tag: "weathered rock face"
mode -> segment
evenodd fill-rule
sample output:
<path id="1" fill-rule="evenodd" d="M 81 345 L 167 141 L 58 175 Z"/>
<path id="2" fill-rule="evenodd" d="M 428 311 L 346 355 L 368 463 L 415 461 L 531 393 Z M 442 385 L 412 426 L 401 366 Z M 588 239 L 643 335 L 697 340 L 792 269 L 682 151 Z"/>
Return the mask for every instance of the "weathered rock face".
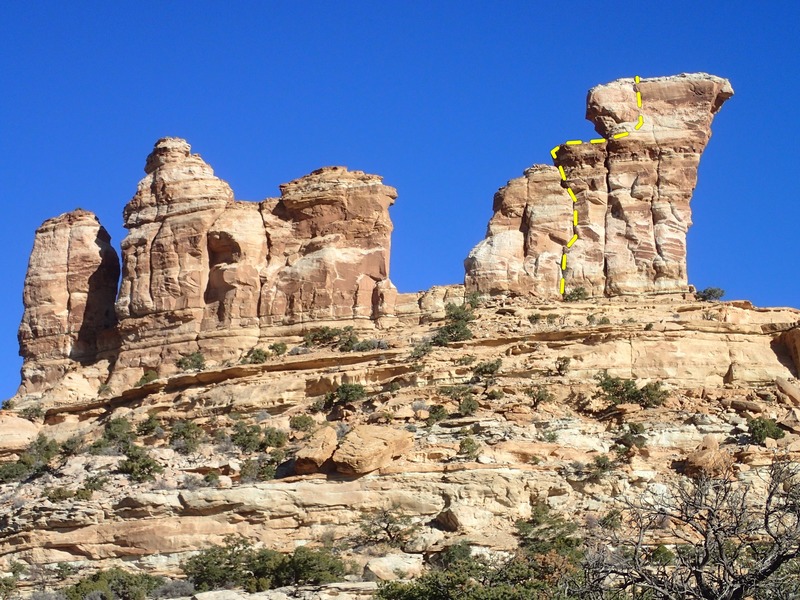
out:
<path id="1" fill-rule="evenodd" d="M 114 346 L 116 321 L 114 306 L 120 270 L 118 257 L 110 242 L 110 237 L 93 213 L 79 209 L 46 221 L 36 232 L 23 292 L 24 313 L 18 335 L 21 355 L 24 359 L 22 374 L 23 391 L 35 391 L 62 378 L 72 362 L 91 363 L 98 359 L 98 353 Z"/>
<path id="2" fill-rule="evenodd" d="M 145 175 L 124 211 L 124 223 L 129 233 L 122 243 L 122 278 L 118 298 L 119 262 L 106 233 L 92 213 L 76 211 L 46 222 L 38 231 L 25 288 L 25 314 L 20 331 L 21 354 L 26 358 L 21 392 L 37 392 L 60 380 L 78 361 L 83 365 L 96 362 L 100 351 L 109 351 L 104 376 L 94 368 L 92 390 L 105 381 L 110 367 L 112 387 L 125 387 L 140 378 L 144 371 L 155 370 L 161 375 L 173 372 L 179 356 L 201 351 L 210 362 L 236 361 L 276 327 L 318 320 L 363 319 L 367 321 L 394 314 L 396 291 L 388 278 L 391 225 L 388 210 L 397 196 L 395 189 L 382 185 L 381 178 L 341 167 L 328 167 L 281 186 L 281 197 L 260 202 L 234 202 L 232 189 L 180 138 L 159 139 L 145 164 Z"/>
<path id="3" fill-rule="evenodd" d="M 465 262 L 467 288 L 490 293 L 506 292 L 550 298 L 559 296 L 560 264 L 563 249 L 575 233 L 579 239 L 567 252 L 569 265 L 564 275 L 568 288 L 583 287 L 593 295 L 609 295 L 687 292 L 686 253 L 686 234 L 691 222 L 690 200 L 696 184 L 699 159 L 709 139 L 712 118 L 733 92 L 728 80 L 705 74 L 688 74 L 643 80 L 634 87 L 633 79 L 623 79 L 591 89 L 588 96 L 587 117 L 607 143 L 560 146 L 555 163 L 566 171 L 564 185 L 575 193 L 578 222 L 573 225 L 572 204 L 556 168 L 537 165 L 498 192 L 486 239 L 474 248 Z M 636 89 L 642 94 L 642 108 L 637 108 Z M 644 124 L 635 130 L 640 113 Z M 615 134 L 628 132 L 627 136 L 614 139 Z"/>

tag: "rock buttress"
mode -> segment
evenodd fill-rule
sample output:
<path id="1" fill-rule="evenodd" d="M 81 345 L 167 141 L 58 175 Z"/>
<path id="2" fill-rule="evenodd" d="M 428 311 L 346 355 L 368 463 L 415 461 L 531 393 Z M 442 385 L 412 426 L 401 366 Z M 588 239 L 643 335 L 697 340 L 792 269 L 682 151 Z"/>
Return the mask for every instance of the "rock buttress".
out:
<path id="1" fill-rule="evenodd" d="M 37 392 L 61 379 L 75 362 L 86 364 L 95 362 L 103 351 L 113 350 L 116 344 L 116 320 L 114 305 L 120 273 L 119 258 L 110 243 L 110 237 L 93 213 L 79 209 L 45 221 L 36 232 L 23 291 L 24 312 L 18 334 L 20 354 L 23 358 L 21 394 Z"/>
<path id="2" fill-rule="evenodd" d="M 565 276 L 568 289 L 582 287 L 592 295 L 614 295 L 687 292 L 686 235 L 692 219 L 689 203 L 696 184 L 699 159 L 710 138 L 712 118 L 733 92 L 728 80 L 701 73 L 641 80 L 643 127 L 634 130 L 640 110 L 637 106 L 633 79 L 623 79 L 591 89 L 587 99 L 587 118 L 593 122 L 597 131 L 608 140 L 607 144 L 562 146 L 557 153 L 557 164 L 564 168 L 567 179 L 563 184 L 556 168 L 537 165 L 499 191 L 487 238 L 474 248 L 465 262 L 467 289 L 491 293 L 511 293 L 546 298 L 557 298 L 562 250 L 574 233 L 580 238 L 568 251 L 568 266 Z M 577 196 L 578 224 L 572 225 L 572 203 L 563 186 L 571 188 Z M 629 136 L 614 140 L 614 133 L 629 132 Z M 535 181 L 528 174 L 532 172 L 539 174 Z M 515 208 L 510 214 L 506 209 L 509 204 Z"/>

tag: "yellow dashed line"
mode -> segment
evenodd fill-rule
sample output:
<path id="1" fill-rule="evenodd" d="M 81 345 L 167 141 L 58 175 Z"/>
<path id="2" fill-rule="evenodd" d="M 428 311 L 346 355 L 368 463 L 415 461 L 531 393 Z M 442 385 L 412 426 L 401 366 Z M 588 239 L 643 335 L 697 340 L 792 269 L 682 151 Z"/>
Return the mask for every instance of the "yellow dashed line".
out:
<path id="1" fill-rule="evenodd" d="M 579 238 L 578 233 L 576 231 L 566 245 L 566 249 L 562 252 L 561 263 L 561 268 L 562 274 L 559 284 L 559 293 L 564 296 L 565 290 L 565 279 L 567 264 L 567 254 L 566 250 L 571 248 Z M 634 83 L 636 84 L 635 93 L 637 107 L 641 109 L 642 105 L 642 96 L 638 86 L 641 80 L 638 75 L 634 77 Z M 567 184 L 566 189 L 573 203 L 577 203 L 578 199 L 573 189 Z M 634 129 L 638 131 L 644 124 L 644 117 L 640 112 L 636 123 Z M 621 139 L 630 135 L 629 131 L 624 131 L 611 136 L 615 140 Z M 598 138 L 589 140 L 589 144 L 601 144 L 605 143 L 609 140 L 605 138 Z M 569 140 L 565 142 L 566 146 L 580 145 L 586 143 L 581 140 Z M 563 181 L 567 181 L 566 173 L 562 165 L 557 165 L 560 176 Z M 578 211 L 574 209 L 572 222 L 573 228 L 578 227 Z M 555 162 L 561 146 L 556 146 L 550 152 Z"/>

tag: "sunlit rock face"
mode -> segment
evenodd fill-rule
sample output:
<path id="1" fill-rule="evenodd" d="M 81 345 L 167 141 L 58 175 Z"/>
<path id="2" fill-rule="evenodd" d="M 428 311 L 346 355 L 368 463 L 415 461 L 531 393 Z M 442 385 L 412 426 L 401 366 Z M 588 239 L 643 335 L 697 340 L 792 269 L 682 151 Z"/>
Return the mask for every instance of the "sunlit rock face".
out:
<path id="1" fill-rule="evenodd" d="M 696 184 L 699 159 L 710 138 L 712 118 L 733 92 L 728 80 L 702 73 L 641 80 L 635 87 L 633 79 L 622 79 L 589 90 L 586 115 L 607 143 L 568 145 L 558 148 L 556 164 L 565 170 L 565 182 L 555 167 L 536 165 L 498 191 L 486 238 L 474 248 L 465 262 L 467 288 L 483 292 L 521 294 L 544 298 L 558 298 L 562 252 L 575 233 L 579 240 L 567 250 L 568 266 L 564 274 L 568 288 L 584 287 L 591 295 L 614 295 L 688 292 L 686 257 L 686 235 L 691 222 L 690 200 Z M 570 188 L 577 196 L 578 223 L 573 225 L 573 204 L 565 189 Z M 637 107 L 636 90 L 642 95 L 642 108 Z M 625 132 L 630 134 L 615 140 L 613 135 Z M 644 125 L 635 128 L 641 113 Z"/>

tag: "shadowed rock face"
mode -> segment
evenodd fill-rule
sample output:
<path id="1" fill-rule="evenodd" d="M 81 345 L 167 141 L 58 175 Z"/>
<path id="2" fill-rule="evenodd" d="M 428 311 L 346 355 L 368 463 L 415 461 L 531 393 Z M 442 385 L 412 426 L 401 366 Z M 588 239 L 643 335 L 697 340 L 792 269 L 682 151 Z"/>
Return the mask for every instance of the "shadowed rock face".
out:
<path id="1" fill-rule="evenodd" d="M 100 352 L 114 347 L 116 319 L 114 308 L 120 269 L 118 255 L 110 244 L 110 236 L 92 213 L 79 209 L 48 220 L 37 230 L 23 290 L 24 313 L 18 335 L 23 363 L 22 389 L 34 388 L 54 382 L 63 377 L 71 362 L 90 363 L 96 360 Z"/>
<path id="2" fill-rule="evenodd" d="M 572 204 L 555 167 L 536 165 L 498 191 L 486 239 L 476 245 L 465 262 L 467 289 L 493 293 L 510 293 L 547 298 L 557 298 L 562 250 L 574 233 L 580 238 L 568 252 L 568 268 L 565 275 L 568 288 L 583 287 L 593 295 L 614 295 L 687 292 L 686 253 L 686 234 L 691 222 L 690 200 L 696 184 L 699 159 L 711 135 L 710 125 L 715 114 L 734 91 L 727 80 L 705 74 L 686 74 L 672 77 L 643 79 L 637 87 L 642 95 L 644 124 L 638 131 L 634 129 L 639 113 L 632 79 L 623 79 L 591 89 L 587 99 L 587 118 L 593 122 L 598 133 L 609 140 L 608 144 L 562 146 L 557 153 L 557 164 L 564 168 L 567 178 L 565 184 L 577 194 L 578 226 L 572 224 Z M 614 141 L 613 134 L 629 131 L 631 135 Z"/>

